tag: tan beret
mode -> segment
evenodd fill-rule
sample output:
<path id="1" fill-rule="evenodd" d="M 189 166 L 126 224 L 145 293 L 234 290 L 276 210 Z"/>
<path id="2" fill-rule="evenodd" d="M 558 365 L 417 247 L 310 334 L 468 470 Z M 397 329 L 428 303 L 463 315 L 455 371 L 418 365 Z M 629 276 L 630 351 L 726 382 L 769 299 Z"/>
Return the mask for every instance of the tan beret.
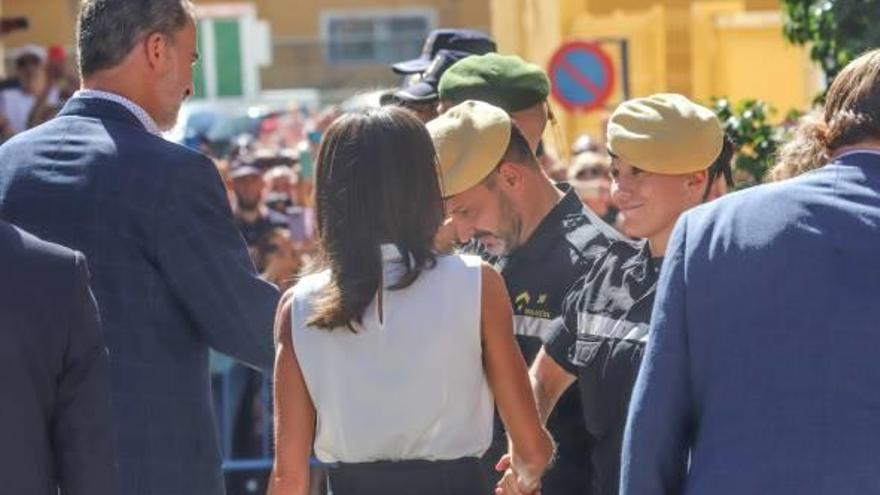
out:
<path id="1" fill-rule="evenodd" d="M 707 169 L 720 155 L 723 144 L 723 131 L 720 122 L 712 111 L 691 101 L 685 97 L 677 94 L 656 94 L 648 97 L 633 99 L 620 104 L 609 119 L 607 130 L 607 145 L 610 153 L 643 170 L 664 175 L 685 174 Z"/>
<path id="2" fill-rule="evenodd" d="M 505 154 L 510 140 L 512 123 L 508 114 L 503 110 L 487 103 L 470 100 L 455 106 L 427 124 L 439 159 L 441 184 L 444 198 L 451 197 L 477 185 L 493 171 Z"/>

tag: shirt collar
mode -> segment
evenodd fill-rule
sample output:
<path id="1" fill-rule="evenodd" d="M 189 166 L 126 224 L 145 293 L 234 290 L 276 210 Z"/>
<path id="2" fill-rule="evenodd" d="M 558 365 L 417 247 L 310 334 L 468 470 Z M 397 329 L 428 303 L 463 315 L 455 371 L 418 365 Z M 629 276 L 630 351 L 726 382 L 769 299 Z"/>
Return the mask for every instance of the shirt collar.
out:
<path id="1" fill-rule="evenodd" d="M 640 282 L 649 281 L 649 283 L 654 283 L 658 280 L 663 261 L 663 257 L 654 257 L 651 252 L 649 242 L 643 239 L 642 240 L 632 241 L 625 240 L 621 241 L 615 241 L 610 249 L 619 247 L 628 246 L 630 250 L 627 259 L 621 264 L 621 268 L 627 275 Z"/>
<path id="2" fill-rule="evenodd" d="M 140 106 L 129 99 L 114 93 L 104 91 L 89 89 L 79 90 L 74 93 L 73 98 L 91 98 L 107 100 L 122 105 L 137 118 L 148 132 L 160 137 L 162 133 L 158 126 L 151 116 Z"/>
<path id="3" fill-rule="evenodd" d="M 548 247 L 555 245 L 560 237 L 564 236 L 568 227 L 567 219 L 573 215 L 578 219 L 582 216 L 584 206 L 570 184 L 560 183 L 555 186 L 564 193 L 563 197 L 543 219 L 527 241 L 521 246 L 509 254 L 508 257 L 524 257 L 542 256 Z"/>
<path id="4" fill-rule="evenodd" d="M 380 244 L 380 249 L 383 261 L 392 261 L 400 259 L 401 255 L 399 250 L 395 244 L 390 243 Z"/>

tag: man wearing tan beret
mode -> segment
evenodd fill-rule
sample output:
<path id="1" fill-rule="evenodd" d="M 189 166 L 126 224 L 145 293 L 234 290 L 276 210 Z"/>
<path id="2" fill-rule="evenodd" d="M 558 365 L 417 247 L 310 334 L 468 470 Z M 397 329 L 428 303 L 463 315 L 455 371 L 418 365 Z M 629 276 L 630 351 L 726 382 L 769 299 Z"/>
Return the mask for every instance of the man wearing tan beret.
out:
<path id="1" fill-rule="evenodd" d="M 622 232 L 630 237 L 644 239 L 638 242 L 618 240 L 596 262 L 586 276 L 579 280 L 566 300 L 563 313 L 530 370 L 536 399 L 542 418 L 548 415 L 563 392 L 576 382 L 581 396 L 585 423 L 592 439 L 592 495 L 614 495 L 618 493 L 622 439 L 631 392 L 645 348 L 659 272 L 669 237 L 678 218 L 683 212 L 723 193 L 731 183 L 730 164 L 732 148 L 713 112 L 677 94 L 658 94 L 623 102 L 611 116 L 607 130 L 607 145 L 611 155 L 612 195 L 620 210 Z M 723 174 L 726 183 L 718 179 Z"/>
<path id="2" fill-rule="evenodd" d="M 553 184 L 540 167 L 527 140 L 506 111 L 487 103 L 470 100 L 453 107 L 427 125 L 438 153 L 442 186 L 452 229 L 460 243 L 475 241 L 485 253 L 495 257 L 511 298 L 517 339 L 527 363 L 531 363 L 544 342 L 549 338 L 554 319 L 560 316 L 564 298 L 572 284 L 592 267 L 594 262 L 619 235 L 581 203 L 571 186 Z M 547 420 L 548 428 L 559 443 L 557 464 L 545 476 L 542 492 L 548 495 L 589 493 L 589 443 L 576 390 L 563 397 L 557 412 Z M 491 480 L 496 481 L 495 464 L 507 449 L 502 429 L 496 422 L 496 440 L 484 459 Z"/>

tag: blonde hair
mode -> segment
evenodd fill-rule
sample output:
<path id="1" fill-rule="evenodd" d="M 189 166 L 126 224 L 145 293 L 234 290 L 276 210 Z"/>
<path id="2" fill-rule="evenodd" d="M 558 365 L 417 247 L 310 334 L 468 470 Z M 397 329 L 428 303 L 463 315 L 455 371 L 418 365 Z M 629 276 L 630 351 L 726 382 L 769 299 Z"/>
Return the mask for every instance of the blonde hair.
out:
<path id="1" fill-rule="evenodd" d="M 822 115 L 810 117 L 801 122 L 792 141 L 784 146 L 780 154 L 780 162 L 771 172 L 771 178 L 775 180 L 789 178 L 819 167 L 828 162 L 837 150 L 872 139 L 880 139 L 880 49 L 875 49 L 862 55 L 848 64 L 835 78 L 828 91 Z"/>
<path id="2" fill-rule="evenodd" d="M 773 182 L 792 178 L 812 170 L 819 168 L 829 161 L 830 156 L 824 142 L 825 125 L 820 112 L 816 111 L 803 116 L 799 121 L 793 132 L 791 139 L 780 148 L 777 154 L 777 162 L 769 171 L 767 175 L 768 180 Z"/>

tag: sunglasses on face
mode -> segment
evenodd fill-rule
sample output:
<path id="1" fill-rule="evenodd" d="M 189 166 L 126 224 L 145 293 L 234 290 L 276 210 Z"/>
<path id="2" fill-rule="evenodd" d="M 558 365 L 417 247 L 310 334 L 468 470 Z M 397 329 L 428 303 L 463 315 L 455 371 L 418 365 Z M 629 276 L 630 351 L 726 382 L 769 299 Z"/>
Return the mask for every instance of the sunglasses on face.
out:
<path id="1" fill-rule="evenodd" d="M 27 56 L 21 58 L 16 61 L 16 67 L 21 68 L 27 68 L 32 66 L 36 66 L 41 64 L 41 60 L 36 57 Z"/>

